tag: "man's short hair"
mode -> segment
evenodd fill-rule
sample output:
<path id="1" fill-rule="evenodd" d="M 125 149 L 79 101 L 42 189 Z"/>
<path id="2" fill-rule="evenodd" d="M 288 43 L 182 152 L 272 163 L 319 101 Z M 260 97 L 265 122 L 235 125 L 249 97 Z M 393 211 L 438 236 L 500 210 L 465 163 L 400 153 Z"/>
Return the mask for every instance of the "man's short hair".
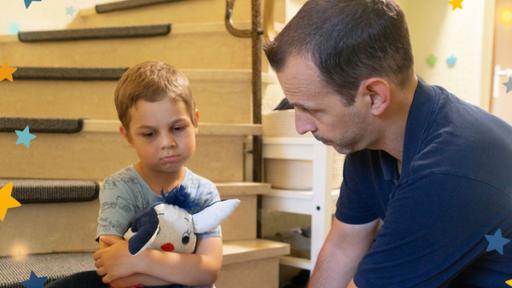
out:
<path id="1" fill-rule="evenodd" d="M 352 105 L 355 100 L 355 93 L 363 80 L 373 77 L 381 77 L 391 80 L 402 88 L 406 85 L 413 74 L 413 58 L 408 29 L 404 14 L 398 5 L 391 0 L 308 0 L 297 14 L 284 28 L 273 41 L 265 45 L 265 52 L 273 69 L 279 72 L 285 65 L 289 55 L 303 55 L 310 58 L 319 71 L 323 81 L 340 94 L 348 105 Z"/>
<path id="2" fill-rule="evenodd" d="M 119 119 L 125 128 L 129 129 L 130 120 L 130 115 L 129 111 L 140 99 L 148 102 L 156 102 L 168 97 L 175 101 L 182 101 L 185 105 L 188 113 L 194 126 L 197 126 L 196 120 L 194 116 L 196 108 L 189 86 L 189 82 L 185 75 L 178 71 L 170 65 L 159 61 L 148 61 L 136 65 L 128 69 L 122 76 L 116 87 L 114 100 Z"/>

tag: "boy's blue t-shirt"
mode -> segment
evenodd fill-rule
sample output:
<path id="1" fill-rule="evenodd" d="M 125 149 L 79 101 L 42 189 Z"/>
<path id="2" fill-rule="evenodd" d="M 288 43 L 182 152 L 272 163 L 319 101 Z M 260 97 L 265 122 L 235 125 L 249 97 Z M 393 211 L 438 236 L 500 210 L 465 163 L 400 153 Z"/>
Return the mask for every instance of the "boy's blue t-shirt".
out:
<path id="1" fill-rule="evenodd" d="M 336 213 L 337 219 L 347 224 L 364 224 L 380 218 L 384 223 L 369 251 L 361 261 L 354 279 L 359 288 L 378 287 L 509 287 L 504 282 L 512 278 L 512 242 L 498 245 L 499 237 L 486 239 L 486 235 L 494 236 L 499 228 L 504 238 L 512 239 L 512 127 L 496 117 L 459 99 L 442 88 L 418 83 L 406 125 L 401 176 L 398 172 L 396 159 L 383 151 L 365 150 L 349 154 L 345 160 L 344 177 Z M 485 251 L 497 247 L 503 247 L 503 256 L 496 249 Z"/>
<path id="2" fill-rule="evenodd" d="M 117 235 L 122 237 L 128 229 L 131 222 L 146 209 L 162 197 L 153 192 L 145 181 L 137 172 L 131 164 L 130 166 L 110 176 L 105 179 L 99 194 L 100 202 L 96 240 L 101 235 Z M 200 209 L 187 211 L 191 214 L 194 214 L 216 202 L 221 200 L 217 189 L 212 182 L 194 173 L 186 168 L 184 179 L 181 185 L 185 186 L 186 190 L 190 195 L 193 202 L 201 203 Z M 198 239 L 221 236 L 221 226 L 211 231 L 197 235 Z"/>

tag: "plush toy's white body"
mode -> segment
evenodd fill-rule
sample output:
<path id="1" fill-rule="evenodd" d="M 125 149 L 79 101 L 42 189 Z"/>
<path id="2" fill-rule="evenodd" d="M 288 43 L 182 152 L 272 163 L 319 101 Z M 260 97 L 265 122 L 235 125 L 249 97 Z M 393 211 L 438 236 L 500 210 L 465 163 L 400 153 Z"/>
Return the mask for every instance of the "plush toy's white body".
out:
<path id="1" fill-rule="evenodd" d="M 188 253 L 193 253 L 195 249 L 197 238 L 195 233 L 203 233 L 212 230 L 221 224 L 225 219 L 231 215 L 238 206 L 241 200 L 236 199 L 230 199 L 215 203 L 201 211 L 193 215 L 190 214 L 185 210 L 177 206 L 163 203 L 154 206 L 152 211 L 143 218 L 141 218 L 134 233 L 131 227 L 125 235 L 125 239 L 129 240 L 129 248 L 131 253 L 135 255 L 147 248 L 153 248 L 171 252 Z"/>

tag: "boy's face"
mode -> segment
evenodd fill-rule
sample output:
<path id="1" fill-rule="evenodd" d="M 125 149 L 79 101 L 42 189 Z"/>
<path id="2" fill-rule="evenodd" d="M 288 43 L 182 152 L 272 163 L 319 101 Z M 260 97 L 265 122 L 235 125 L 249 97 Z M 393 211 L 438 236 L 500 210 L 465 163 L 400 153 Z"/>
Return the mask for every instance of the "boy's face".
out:
<path id="1" fill-rule="evenodd" d="M 187 160 L 191 157 L 195 150 L 195 137 L 197 129 L 193 124 L 185 105 L 182 101 L 174 101 L 167 97 L 157 102 L 148 102 L 141 100 L 136 103 L 129 111 L 131 119 L 128 132 L 121 126 L 121 132 L 133 147 L 137 154 L 142 165 L 150 171 L 158 173 L 177 173 Z M 194 116 L 197 120 L 197 111 Z"/>

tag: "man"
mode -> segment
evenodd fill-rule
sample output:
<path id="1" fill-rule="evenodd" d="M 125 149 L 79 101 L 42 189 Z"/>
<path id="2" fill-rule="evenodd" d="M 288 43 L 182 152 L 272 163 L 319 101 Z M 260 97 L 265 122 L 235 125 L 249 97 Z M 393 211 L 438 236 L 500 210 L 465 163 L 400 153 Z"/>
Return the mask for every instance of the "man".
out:
<path id="1" fill-rule="evenodd" d="M 505 238 L 512 238 L 512 127 L 494 116 L 461 100 L 440 87 L 427 85 L 417 80 L 413 68 L 413 59 L 407 26 L 403 13 L 395 3 L 389 0 L 309 0 L 276 38 L 265 47 L 266 54 L 279 79 L 288 100 L 295 109 L 296 130 L 302 134 L 311 132 L 315 138 L 347 155 L 344 168 L 344 177 L 331 230 L 321 250 L 311 278 L 310 287 L 345 287 L 352 280 L 359 287 L 508 287 L 504 282 L 512 278 L 512 244 Z M 377 233 L 378 220 L 384 221 Z"/>

